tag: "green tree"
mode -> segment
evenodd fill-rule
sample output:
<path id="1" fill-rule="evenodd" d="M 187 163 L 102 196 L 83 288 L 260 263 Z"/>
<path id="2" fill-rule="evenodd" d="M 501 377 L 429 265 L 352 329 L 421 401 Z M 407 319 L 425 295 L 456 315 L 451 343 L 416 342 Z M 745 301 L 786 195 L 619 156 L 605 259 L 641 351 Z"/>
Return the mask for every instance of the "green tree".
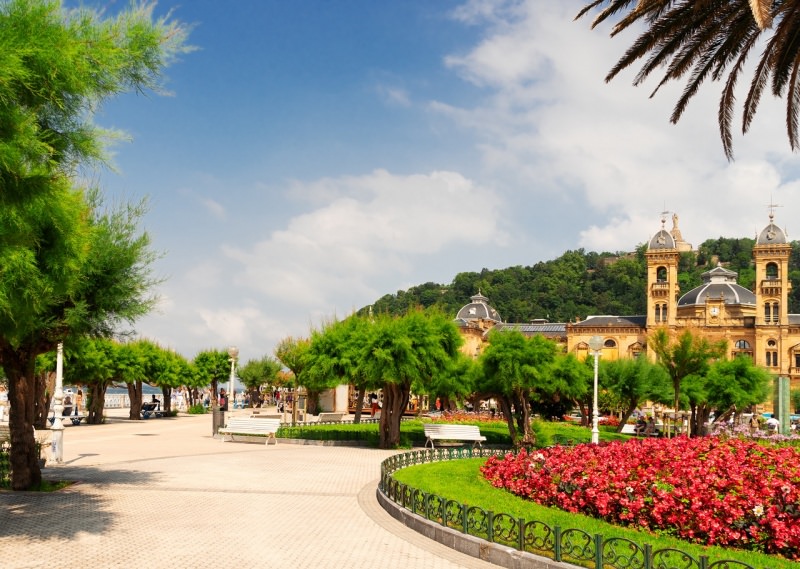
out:
<path id="1" fill-rule="evenodd" d="M 341 321 L 334 321 L 312 332 L 309 348 L 306 354 L 307 368 L 304 381 L 318 389 L 323 389 L 346 383 L 353 386 L 356 391 L 356 401 L 363 401 L 368 389 L 379 389 L 379 383 L 372 381 L 362 372 L 361 359 L 368 336 L 371 319 L 354 314 Z M 354 422 L 359 424 L 363 406 L 356 404 Z"/>
<path id="2" fill-rule="evenodd" d="M 685 86 L 673 110 L 670 121 L 678 123 L 692 97 L 696 94 L 704 81 L 725 79 L 719 104 L 718 119 L 724 152 L 728 159 L 733 159 L 731 126 L 735 101 L 735 87 L 743 71 L 751 68 L 744 63 L 755 51 L 760 52 L 743 106 L 742 131 L 748 132 L 764 90 L 768 85 L 774 97 L 786 96 L 787 104 L 786 119 L 788 137 L 792 150 L 798 149 L 798 123 L 800 86 L 797 68 L 800 47 L 797 42 L 799 1 L 793 0 L 593 0 L 580 11 L 577 18 L 598 7 L 603 7 L 592 23 L 593 28 L 614 15 L 623 14 L 611 30 L 612 37 L 631 27 L 644 30 L 606 76 L 607 82 L 641 59 L 646 59 L 634 81 L 635 86 L 643 83 L 654 71 L 664 69 L 664 74 L 654 90 L 653 95 L 664 85 L 688 76 Z"/>
<path id="3" fill-rule="evenodd" d="M 216 409 L 218 405 L 218 389 L 219 383 L 226 381 L 230 375 L 230 357 L 227 350 L 216 350 L 210 349 L 199 352 L 192 361 L 192 367 L 195 377 L 194 379 L 197 385 L 206 386 L 210 386 L 212 393 L 212 408 Z"/>
<path id="4" fill-rule="evenodd" d="M 705 338 L 693 335 L 690 330 L 685 330 L 673 342 L 667 330 L 662 328 L 655 331 L 650 338 L 650 345 L 657 357 L 659 364 L 663 366 L 668 374 L 672 383 L 674 396 L 673 401 L 673 408 L 675 412 L 680 410 L 681 383 L 690 375 L 705 375 L 711 360 L 724 357 L 727 346 L 727 341 L 723 340 L 713 343 Z"/>
<path id="5" fill-rule="evenodd" d="M 530 446 L 535 444 L 535 435 L 531 427 L 531 408 L 530 404 L 534 391 L 546 382 L 546 373 L 556 357 L 556 345 L 551 341 L 539 335 L 527 337 L 517 330 L 497 331 L 489 332 L 489 344 L 480 357 L 486 379 L 494 392 L 498 394 L 503 413 L 507 420 L 510 435 L 515 444 Z"/>
<path id="6" fill-rule="evenodd" d="M 392 448 L 400 444 L 400 422 L 408 406 L 411 391 L 424 393 L 440 373 L 447 373 L 455 363 L 462 340 L 452 320 L 439 312 L 413 311 L 400 318 L 378 317 L 368 328 L 368 339 L 363 349 L 361 357 L 364 375 L 380 382 L 383 399 L 380 421 L 380 448 Z"/>
<path id="7" fill-rule="evenodd" d="M 306 381 L 305 372 L 307 365 L 307 354 L 311 345 L 311 340 L 308 338 L 302 338 L 286 337 L 278 343 L 274 351 L 276 358 L 287 368 L 294 374 L 293 387 L 304 385 Z M 307 411 L 313 414 L 316 410 L 317 397 L 318 391 L 311 389 L 307 391 L 308 401 Z"/>
<path id="8" fill-rule="evenodd" d="M 105 159 L 105 142 L 111 134 L 91 124 L 93 114 L 107 98 L 125 91 L 156 88 L 164 66 L 183 49 L 187 31 L 179 24 L 152 20 L 152 5 L 135 6 L 112 19 L 102 19 L 98 13 L 87 10 L 66 12 L 56 0 L 6 0 L 0 4 L 0 64 L 4 75 L 0 87 L 0 123 L 3 131 L 0 149 L 0 360 L 9 378 L 12 489 L 23 490 L 39 484 L 41 479 L 32 427 L 36 416 L 35 357 L 56 348 L 58 342 L 86 334 L 107 335 L 123 322 L 130 322 L 150 309 L 147 238 L 129 241 L 140 212 L 102 212 L 98 201 L 76 187 L 79 173 Z"/>
<path id="9" fill-rule="evenodd" d="M 238 369 L 238 377 L 250 393 L 250 402 L 258 401 L 261 395 L 261 387 L 265 385 L 273 385 L 278 374 L 283 366 L 271 356 L 265 356 L 257 360 L 250 360 Z"/>
<path id="10" fill-rule="evenodd" d="M 82 337 L 66 345 L 64 349 L 64 379 L 69 383 L 86 385 L 86 407 L 87 413 L 86 422 L 90 424 L 102 424 L 106 389 L 114 379 L 117 371 L 117 364 L 119 356 L 117 346 L 112 340 L 101 338 Z"/>
<path id="11" fill-rule="evenodd" d="M 622 416 L 617 432 L 621 432 L 622 428 L 642 401 L 652 401 L 662 403 L 670 401 L 671 380 L 664 367 L 650 362 L 643 357 L 633 359 L 623 359 L 607 362 L 603 367 L 604 386 L 615 395 L 622 404 Z"/>
<path id="12" fill-rule="evenodd" d="M 741 356 L 728 360 L 717 361 L 710 364 L 705 374 L 691 375 L 687 377 L 685 390 L 688 398 L 691 411 L 690 427 L 693 437 L 704 434 L 703 426 L 709 421 L 710 414 L 713 410 L 717 410 L 716 421 L 734 412 L 741 411 L 764 402 L 768 398 L 772 377 L 766 370 L 755 365 L 750 357 Z"/>

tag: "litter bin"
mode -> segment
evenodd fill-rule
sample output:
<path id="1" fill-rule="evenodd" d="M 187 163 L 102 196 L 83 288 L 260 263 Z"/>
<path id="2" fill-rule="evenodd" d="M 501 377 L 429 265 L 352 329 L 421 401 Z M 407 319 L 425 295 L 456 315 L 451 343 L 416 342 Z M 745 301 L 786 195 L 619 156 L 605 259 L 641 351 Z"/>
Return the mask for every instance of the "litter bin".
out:
<path id="1" fill-rule="evenodd" d="M 212 411 L 212 436 L 216 436 L 218 434 L 218 430 L 222 427 L 224 427 L 225 421 L 225 413 L 222 409 L 215 405 Z"/>

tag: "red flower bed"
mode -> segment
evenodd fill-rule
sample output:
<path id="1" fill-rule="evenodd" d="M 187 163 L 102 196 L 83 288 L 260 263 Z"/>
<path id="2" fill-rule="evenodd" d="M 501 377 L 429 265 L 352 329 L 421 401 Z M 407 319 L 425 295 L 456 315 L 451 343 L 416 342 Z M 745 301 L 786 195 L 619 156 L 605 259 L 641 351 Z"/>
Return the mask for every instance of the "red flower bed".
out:
<path id="1" fill-rule="evenodd" d="M 489 458 L 482 468 L 483 475 L 494 485 L 541 504 L 590 515 L 617 524 L 661 531 L 698 543 L 731 546 L 783 555 L 791 559 L 800 559 L 800 450 L 790 447 L 764 446 L 752 441 L 711 437 L 695 438 L 635 440 L 598 445 L 558 446 L 535 452 Z"/>

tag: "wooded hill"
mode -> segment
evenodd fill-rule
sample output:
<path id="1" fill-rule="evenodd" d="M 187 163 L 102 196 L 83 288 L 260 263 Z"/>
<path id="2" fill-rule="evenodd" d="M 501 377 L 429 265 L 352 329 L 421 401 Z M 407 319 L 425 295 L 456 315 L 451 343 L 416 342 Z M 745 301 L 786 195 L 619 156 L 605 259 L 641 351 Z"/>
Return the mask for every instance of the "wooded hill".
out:
<path id="1" fill-rule="evenodd" d="M 557 259 L 540 262 L 532 266 L 517 266 L 504 269 L 459 273 L 448 286 L 431 282 L 381 297 L 373 305 L 373 313 L 404 314 L 411 308 L 435 306 L 454 316 L 479 290 L 499 313 L 504 322 L 521 323 L 544 318 L 552 322 L 566 322 L 592 315 L 644 315 L 646 311 L 646 244 L 642 244 L 632 253 L 604 253 L 586 252 L 582 249 L 566 252 Z M 720 238 L 704 241 L 695 252 L 681 253 L 679 279 L 682 294 L 701 284 L 701 274 L 719 264 L 738 273 L 738 284 L 753 291 L 755 273 L 751 252 L 756 240 L 748 238 Z M 790 262 L 790 313 L 800 313 L 800 242 L 793 241 Z"/>

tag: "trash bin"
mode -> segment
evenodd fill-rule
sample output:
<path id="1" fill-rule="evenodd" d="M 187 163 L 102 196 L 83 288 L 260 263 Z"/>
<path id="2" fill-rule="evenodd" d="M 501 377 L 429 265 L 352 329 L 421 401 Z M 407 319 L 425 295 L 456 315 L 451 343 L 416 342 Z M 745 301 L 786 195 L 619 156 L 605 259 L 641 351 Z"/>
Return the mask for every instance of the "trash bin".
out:
<path id="1" fill-rule="evenodd" d="M 222 409 L 217 406 L 216 405 L 212 411 L 212 436 L 216 436 L 218 434 L 218 430 L 222 427 L 224 427 L 225 421 L 225 413 Z"/>

